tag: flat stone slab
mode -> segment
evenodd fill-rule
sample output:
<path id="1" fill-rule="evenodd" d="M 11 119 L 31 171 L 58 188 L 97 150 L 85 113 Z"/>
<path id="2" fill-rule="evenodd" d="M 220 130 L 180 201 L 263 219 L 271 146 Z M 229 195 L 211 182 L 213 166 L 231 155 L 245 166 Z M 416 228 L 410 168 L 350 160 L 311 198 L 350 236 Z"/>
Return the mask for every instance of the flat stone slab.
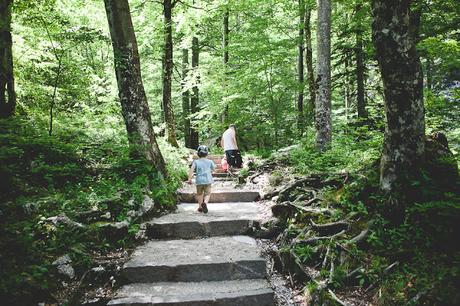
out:
<path id="1" fill-rule="evenodd" d="M 260 196 L 259 191 L 247 190 L 240 190 L 232 188 L 225 189 L 219 188 L 213 188 L 210 199 L 210 203 L 215 203 L 238 202 L 252 202 L 257 200 Z M 191 188 L 183 188 L 178 191 L 179 200 L 182 202 L 191 203 L 196 202 L 196 191 Z"/>
<path id="2" fill-rule="evenodd" d="M 261 211 L 260 207 L 254 203 L 239 202 L 241 203 L 230 203 L 208 204 L 208 213 L 205 214 L 197 212 L 197 204 L 187 203 L 179 204 L 176 212 L 154 219 L 147 223 L 147 233 L 150 238 L 158 239 L 171 238 L 186 239 L 211 236 L 237 235 L 246 233 L 255 223 L 262 219 L 260 215 Z"/>
<path id="3" fill-rule="evenodd" d="M 226 172 L 224 173 L 215 173 L 214 172 L 213 177 L 225 178 L 226 177 L 233 177 L 231 176 Z"/>
<path id="4" fill-rule="evenodd" d="M 231 280 L 264 278 L 266 273 L 265 268 L 265 261 L 261 256 L 255 240 L 247 236 L 231 236 L 229 237 L 214 237 L 203 239 L 185 240 L 151 241 L 135 250 L 131 259 L 124 265 L 123 273 L 128 280 L 135 283 L 162 282 L 186 282 Z"/>
<path id="5" fill-rule="evenodd" d="M 144 283 L 132 284 L 124 286 L 118 293 L 115 299 L 111 301 L 108 305 L 166 305 L 170 306 L 183 305 L 206 306 L 212 305 L 227 306 L 274 306 L 274 293 L 265 279 L 255 279 L 253 280 L 224 281 L 210 282 L 178 282 Z"/>

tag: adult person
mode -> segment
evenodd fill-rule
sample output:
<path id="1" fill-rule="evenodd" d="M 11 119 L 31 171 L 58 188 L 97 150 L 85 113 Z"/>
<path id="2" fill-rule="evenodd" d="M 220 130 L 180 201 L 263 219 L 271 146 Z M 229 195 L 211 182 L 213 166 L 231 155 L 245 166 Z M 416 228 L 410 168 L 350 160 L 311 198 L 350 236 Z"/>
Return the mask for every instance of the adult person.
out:
<path id="1" fill-rule="evenodd" d="M 241 154 L 238 148 L 236 137 L 236 129 L 234 124 L 231 124 L 227 130 L 223 134 L 221 140 L 221 145 L 225 152 L 228 165 L 232 168 L 242 168 L 242 161 Z"/>

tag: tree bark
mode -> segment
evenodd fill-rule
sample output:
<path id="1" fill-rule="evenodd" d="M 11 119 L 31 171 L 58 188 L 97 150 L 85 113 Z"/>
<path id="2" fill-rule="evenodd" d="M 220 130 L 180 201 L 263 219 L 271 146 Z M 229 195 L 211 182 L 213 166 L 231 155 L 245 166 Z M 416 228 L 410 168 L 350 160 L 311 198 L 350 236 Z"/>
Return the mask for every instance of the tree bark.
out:
<path id="1" fill-rule="evenodd" d="M 199 64 L 199 42 L 198 37 L 193 37 L 192 42 L 192 66 L 193 72 L 195 76 L 194 84 L 192 89 L 191 104 L 191 111 L 192 115 L 199 111 L 199 90 L 198 86 L 199 82 L 199 74 L 198 70 Z M 195 149 L 199 146 L 199 135 L 196 127 L 192 123 L 191 134 L 191 147 Z"/>
<path id="2" fill-rule="evenodd" d="M 171 0 L 163 0 L 164 24 L 164 37 L 165 41 L 164 48 L 164 53 L 163 66 L 164 70 L 163 77 L 163 102 L 164 118 L 166 125 L 168 142 L 175 147 L 178 147 L 175 129 L 175 120 L 172 102 L 171 92 L 173 67 L 173 52 L 172 29 L 172 4 Z"/>
<path id="3" fill-rule="evenodd" d="M 425 131 L 423 89 L 423 75 L 420 60 L 416 50 L 416 44 L 419 22 L 416 17 L 421 15 L 411 13 L 410 7 L 412 0 L 398 1 L 372 0 L 373 16 L 373 40 L 383 80 L 385 100 L 386 122 L 384 145 L 381 161 L 380 178 L 380 185 L 382 190 L 398 194 L 404 192 L 410 185 L 410 180 L 418 174 L 424 156 L 425 146 Z"/>
<path id="4" fill-rule="evenodd" d="M 222 43 L 223 51 L 223 55 L 224 75 L 225 73 L 224 80 L 224 96 L 225 98 L 227 87 L 227 80 L 226 80 L 228 72 L 229 52 L 228 48 L 229 44 L 229 10 L 230 9 L 226 8 L 224 13 L 223 20 L 223 39 Z M 222 121 L 225 125 L 226 124 L 228 123 L 229 113 L 229 108 L 228 103 L 226 103 L 222 117 Z"/>
<path id="5" fill-rule="evenodd" d="M 358 118 L 367 118 L 366 107 L 365 93 L 364 74 L 365 67 L 364 63 L 363 40 L 363 33 L 360 21 L 359 20 L 356 32 L 356 46 L 355 51 L 356 63 L 356 67 L 357 91 L 357 108 Z M 358 4 L 355 9 L 357 14 L 362 9 L 362 5 Z"/>
<path id="6" fill-rule="evenodd" d="M 311 23 L 311 13 L 312 9 L 307 5 L 305 13 L 305 19 L 304 23 L 305 29 L 305 43 L 306 49 L 305 47 L 306 66 L 308 82 L 309 92 L 309 97 L 308 110 L 309 120 L 313 121 L 315 109 L 316 92 L 315 77 L 315 72 L 313 66 L 313 51 L 312 46 Z"/>
<path id="7" fill-rule="evenodd" d="M 184 48 L 182 51 L 182 98 L 183 120 L 184 135 L 185 145 L 187 148 L 191 148 L 191 139 L 190 120 L 190 96 L 189 91 L 186 87 L 187 77 L 189 69 L 189 54 L 188 49 Z"/>
<path id="8" fill-rule="evenodd" d="M 114 53 L 114 60 L 116 76 L 123 116 L 127 131 L 130 148 L 130 153 L 132 158 L 145 160 L 156 169 L 160 177 L 166 177 L 167 173 L 164 160 L 156 141 L 152 126 L 150 112 L 142 81 L 139 56 L 135 34 L 131 18 L 129 5 L 127 0 L 104 0 L 112 42 Z"/>
<path id="9" fill-rule="evenodd" d="M 297 108 L 298 114 L 297 123 L 297 127 L 301 136 L 303 135 L 304 127 L 304 85 L 305 87 L 304 80 L 304 35 L 305 9 L 305 5 L 303 0 L 298 0 L 299 8 L 299 23 L 298 36 L 299 34 L 298 41 L 298 64 L 297 62 L 298 69 L 298 74 L 299 92 L 297 102 Z"/>
<path id="10" fill-rule="evenodd" d="M 316 124 L 316 145 L 318 149 L 322 151 L 328 149 L 330 146 L 332 138 L 331 102 L 331 0 L 318 0 L 318 14 L 317 37 L 317 79 L 318 91 L 315 104 Z"/>
<path id="11" fill-rule="evenodd" d="M 345 82 L 344 86 L 345 88 L 344 92 L 345 98 L 345 114 L 347 125 L 349 121 L 349 112 L 351 101 L 351 95 L 352 97 L 350 85 L 351 84 L 350 75 L 349 71 L 352 60 L 351 57 L 351 52 L 346 51 L 344 61 L 345 78 Z"/>
<path id="12" fill-rule="evenodd" d="M 12 45 L 11 22 L 11 12 L 13 0 L 0 0 L 0 118 L 7 118 L 13 115 L 16 107 L 16 97 L 14 80 L 13 67 Z"/>

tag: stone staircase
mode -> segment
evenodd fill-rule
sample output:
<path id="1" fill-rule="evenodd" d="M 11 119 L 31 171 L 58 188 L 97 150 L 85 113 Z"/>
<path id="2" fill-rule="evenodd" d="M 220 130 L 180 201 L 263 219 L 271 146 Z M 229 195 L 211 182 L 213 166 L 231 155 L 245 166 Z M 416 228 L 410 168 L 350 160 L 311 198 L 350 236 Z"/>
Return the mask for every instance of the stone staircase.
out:
<path id="1" fill-rule="evenodd" d="M 230 179 L 220 168 L 220 156 L 211 156 L 218 166 L 220 180 L 213 185 L 213 190 L 207 214 L 198 213 L 194 197 L 194 186 L 185 186 L 178 192 L 182 202 L 175 213 L 156 218 L 147 223 L 147 234 L 152 240 L 137 248 L 123 268 L 123 274 L 129 283 L 121 288 L 109 305 L 151 305 L 172 306 L 187 305 L 206 306 L 210 305 L 229 306 L 275 306 L 274 293 L 266 279 L 266 261 L 261 256 L 256 240 L 244 234 L 251 228 L 254 222 L 259 222 L 261 218 L 261 208 L 254 202 L 260 195 L 254 190 L 236 190 Z"/>

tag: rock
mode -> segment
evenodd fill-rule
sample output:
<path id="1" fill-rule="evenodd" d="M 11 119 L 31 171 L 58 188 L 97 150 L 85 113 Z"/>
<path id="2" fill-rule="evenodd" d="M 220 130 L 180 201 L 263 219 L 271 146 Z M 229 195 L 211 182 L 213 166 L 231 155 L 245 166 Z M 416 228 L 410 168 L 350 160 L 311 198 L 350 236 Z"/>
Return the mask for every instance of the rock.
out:
<path id="1" fill-rule="evenodd" d="M 72 261 L 69 255 L 63 255 L 57 259 L 51 265 L 56 266 L 57 270 L 60 274 L 64 275 L 70 279 L 73 279 L 75 276 L 75 272 L 72 266 L 71 265 Z"/>
<path id="2" fill-rule="evenodd" d="M 112 216 L 110 212 L 105 212 L 98 210 L 88 210 L 90 211 L 86 211 L 79 213 L 78 213 L 76 217 L 78 221 L 85 223 L 90 223 L 102 221 L 106 221 L 110 220 Z"/>
<path id="3" fill-rule="evenodd" d="M 276 204 L 271 207 L 272 212 L 273 214 L 273 216 L 278 217 L 281 219 L 285 219 L 290 216 L 295 212 L 295 208 L 292 206 L 287 203 L 289 202 L 284 202 L 282 203 Z"/>
<path id="4" fill-rule="evenodd" d="M 144 194 L 144 198 L 138 210 L 129 210 L 127 214 L 128 218 L 130 221 L 138 218 L 142 218 L 149 215 L 150 214 L 154 211 L 155 207 L 155 203 L 149 196 L 145 195 Z M 129 200 L 130 206 L 134 206 L 134 200 Z"/>
<path id="5" fill-rule="evenodd" d="M 99 226 L 99 227 L 104 238 L 111 241 L 115 241 L 123 239 L 128 233 L 129 222 L 125 220 L 125 221 L 113 223 L 108 223 L 100 225 Z"/>
<path id="6" fill-rule="evenodd" d="M 82 224 L 78 222 L 72 220 L 64 214 L 60 214 L 60 215 L 52 217 L 47 218 L 46 221 L 51 222 L 56 226 L 59 225 L 65 225 L 75 229 L 76 228 L 82 228 L 86 227 Z"/>

